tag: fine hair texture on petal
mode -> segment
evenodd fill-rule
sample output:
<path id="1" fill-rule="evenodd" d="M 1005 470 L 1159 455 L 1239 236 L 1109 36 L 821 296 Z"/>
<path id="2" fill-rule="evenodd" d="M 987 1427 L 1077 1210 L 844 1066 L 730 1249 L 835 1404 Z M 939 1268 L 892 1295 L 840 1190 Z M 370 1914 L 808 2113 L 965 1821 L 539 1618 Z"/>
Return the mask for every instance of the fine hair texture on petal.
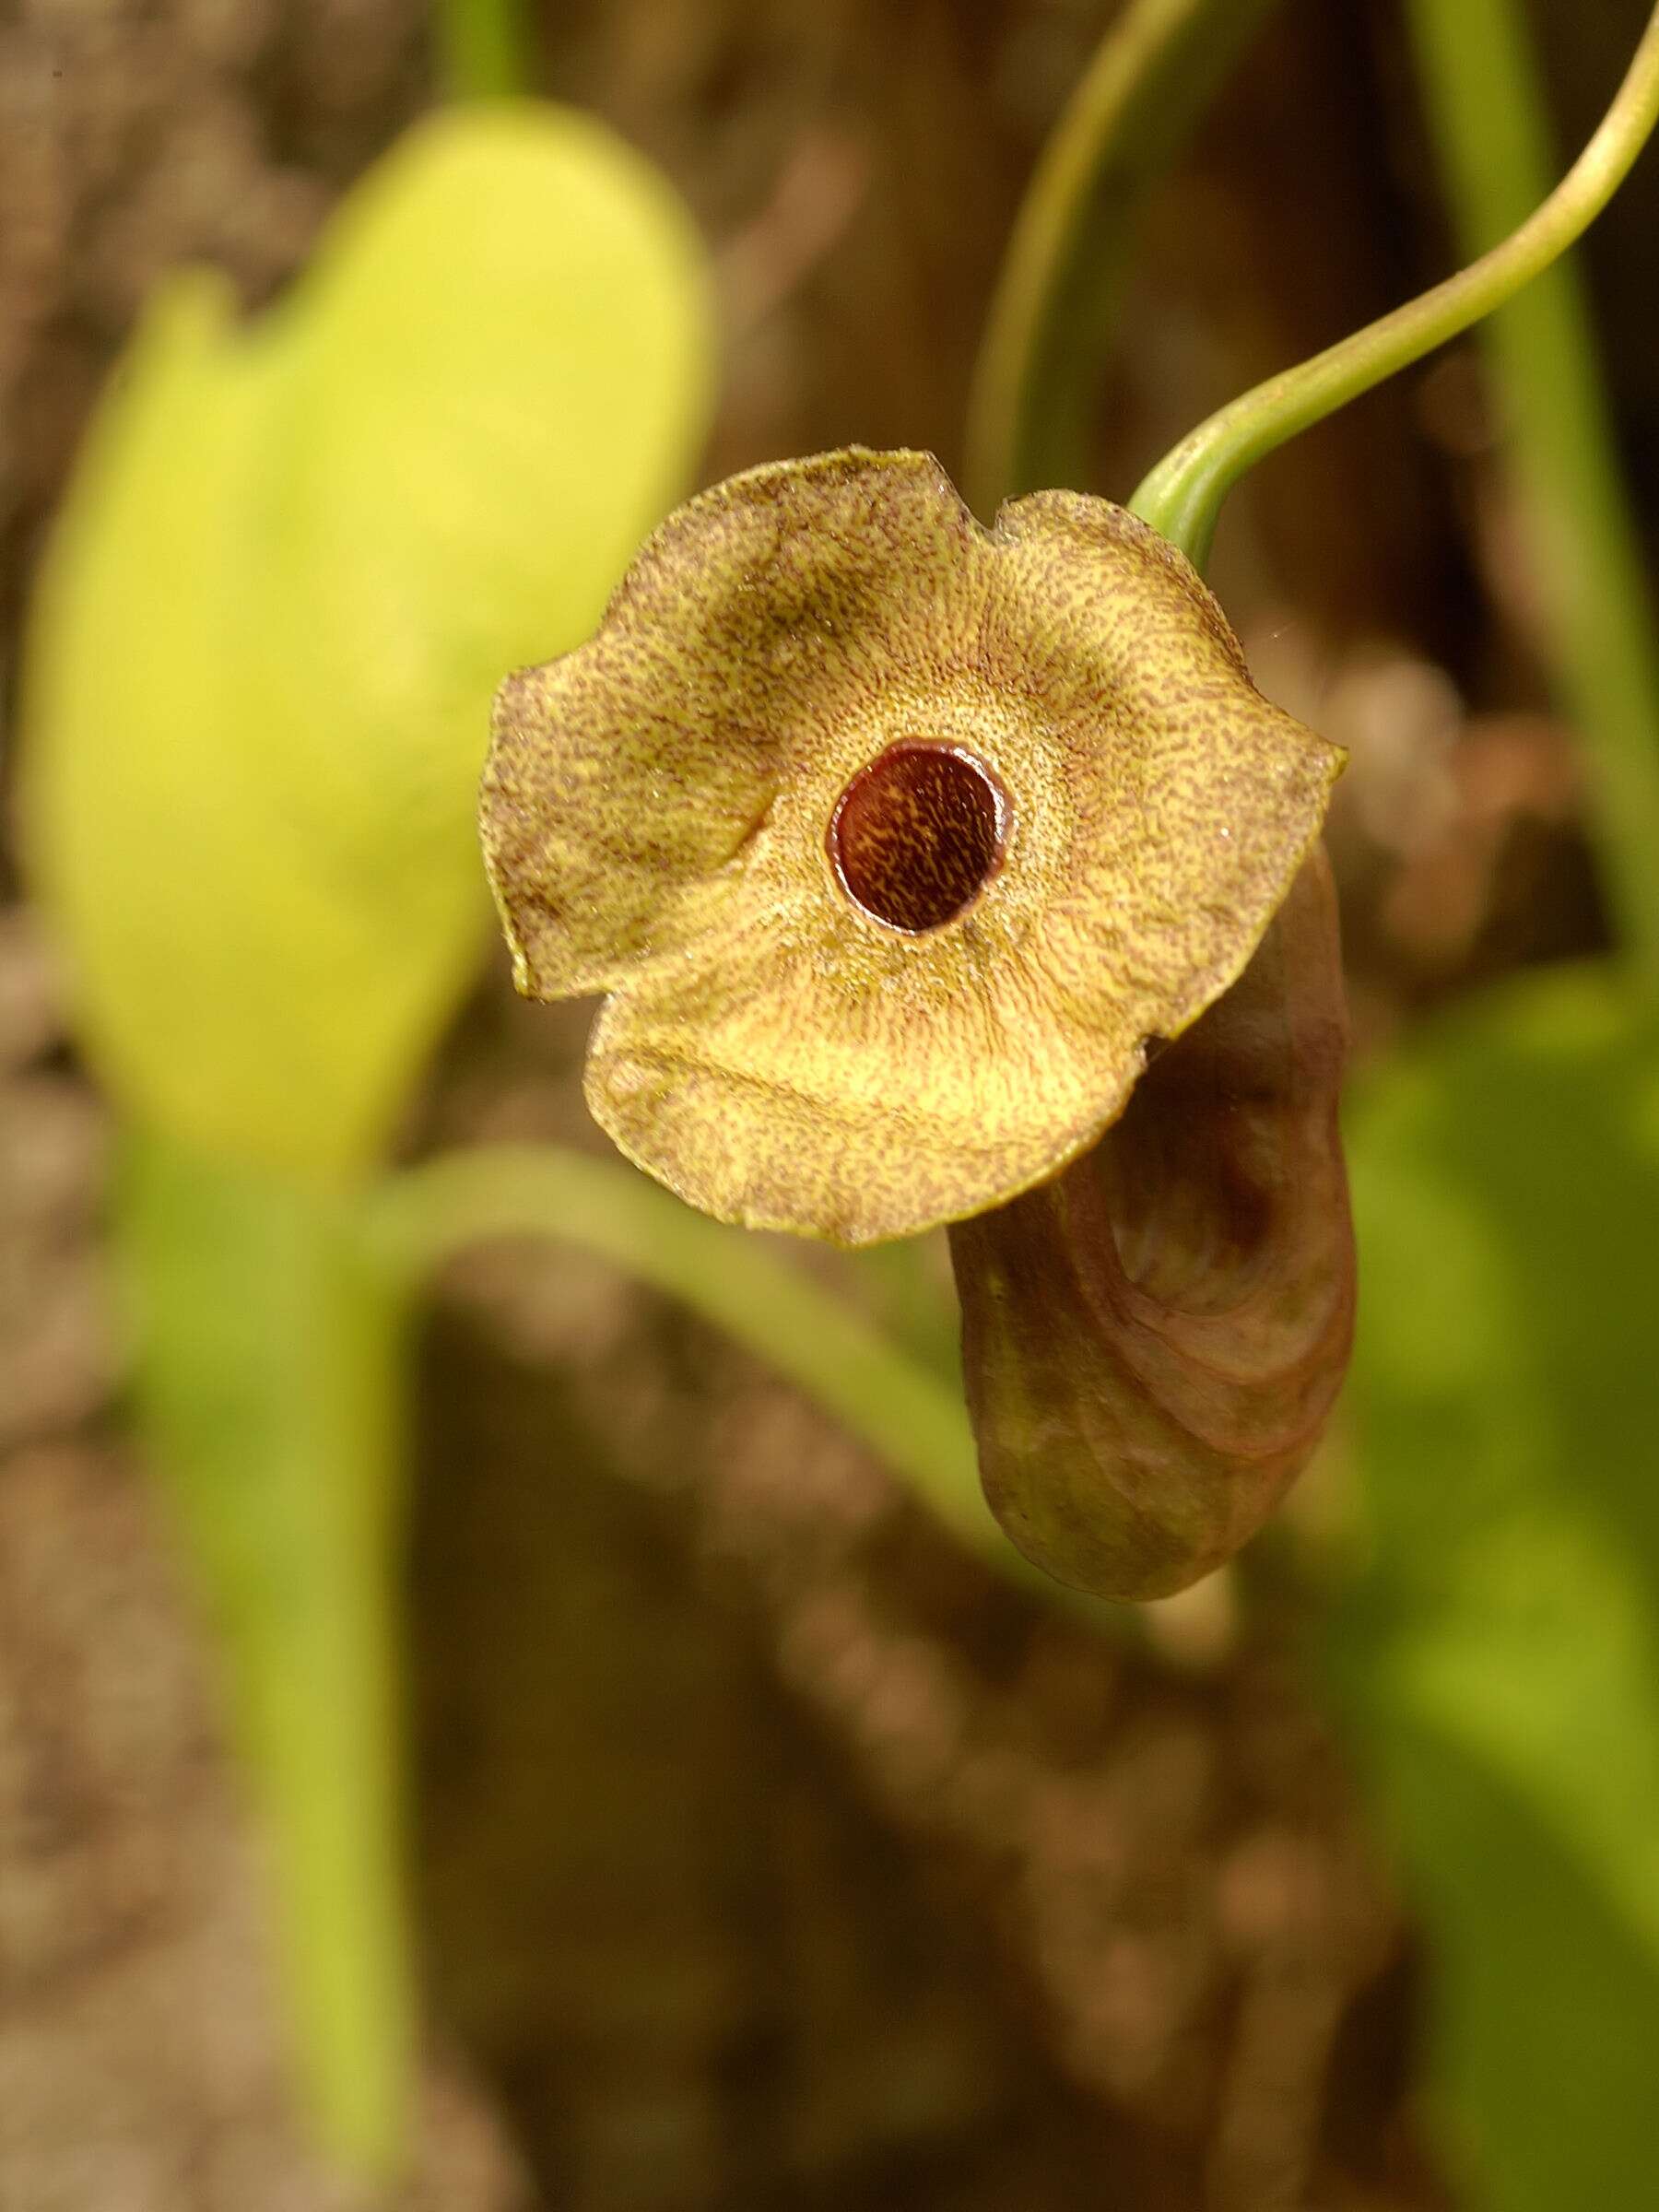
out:
<path id="1" fill-rule="evenodd" d="M 1046 1186 L 950 1231 L 961 1305 L 967 1389 L 988 1500 L 1016 1547 L 1058 1580 L 1108 1597 L 1138 1601 L 1175 1593 L 1230 1558 L 1256 1530 L 1314 1450 L 1347 1367 L 1354 1324 L 1354 1248 L 1336 1113 L 1346 1033 L 1333 888 L 1322 849 L 1307 864 L 1241 979 L 1177 1042 L 1156 1054 L 1122 1118 L 1097 1147 Z"/>
<path id="2" fill-rule="evenodd" d="M 1121 1112 L 1142 1068 L 1147 1036 L 1178 1036 L 1240 974 L 1316 836 L 1342 755 L 1256 693 L 1221 611 L 1184 559 L 1125 510 L 1074 494 L 1045 493 L 1014 502 L 984 531 L 929 454 L 852 450 L 749 471 L 692 500 L 641 549 L 591 643 L 502 686 L 482 798 L 484 849 L 522 989 L 541 999 L 604 991 L 585 1078 L 590 1110 L 624 1152 L 681 1196 L 721 1218 L 857 1244 L 911 1233 L 1006 1202 L 1084 1152 Z M 974 791 L 996 796 L 993 844 Z M 939 846 L 954 821 L 973 853 Z"/>

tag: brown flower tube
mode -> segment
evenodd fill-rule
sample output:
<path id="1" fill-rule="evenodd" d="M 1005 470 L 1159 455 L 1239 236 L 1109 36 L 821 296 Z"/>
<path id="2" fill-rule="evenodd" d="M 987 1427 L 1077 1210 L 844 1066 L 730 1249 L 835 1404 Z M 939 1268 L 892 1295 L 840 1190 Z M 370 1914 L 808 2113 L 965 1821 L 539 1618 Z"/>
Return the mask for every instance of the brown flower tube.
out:
<path id="1" fill-rule="evenodd" d="M 1110 1598 L 1143 1600 L 1177 1592 L 1226 1560 L 1255 1532 L 1315 1449 L 1345 1371 L 1354 1326 L 1354 1249 L 1338 1125 L 1338 1098 L 1347 1034 L 1334 894 L 1323 849 L 1314 850 L 1240 980 L 1180 1039 L 1153 1055 L 1123 1115 L 1098 1146 L 1047 1184 L 949 1231 L 961 1304 L 968 1395 L 988 1501 L 1015 1546 L 1056 1579 Z"/>

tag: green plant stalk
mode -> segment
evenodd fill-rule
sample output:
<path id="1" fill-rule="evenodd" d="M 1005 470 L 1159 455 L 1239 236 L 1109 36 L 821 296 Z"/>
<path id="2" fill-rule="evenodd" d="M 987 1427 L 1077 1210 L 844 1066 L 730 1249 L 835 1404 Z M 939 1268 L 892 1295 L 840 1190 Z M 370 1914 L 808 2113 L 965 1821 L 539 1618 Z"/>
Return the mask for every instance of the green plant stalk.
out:
<path id="1" fill-rule="evenodd" d="M 434 0 L 434 37 L 441 89 L 448 99 L 477 100 L 515 96 L 534 89 L 533 44 L 526 18 L 525 0 Z"/>
<path id="2" fill-rule="evenodd" d="M 404 1171 L 382 1183 L 370 1199 L 369 1231 L 384 1262 L 413 1281 L 460 1251 L 482 1241 L 530 1237 L 550 1239 L 594 1254 L 649 1287 L 678 1300 L 793 1382 L 902 1477 L 962 1541 L 1008 1572 L 1024 1567 L 990 1514 L 979 1484 L 976 1455 L 959 1393 L 895 1347 L 862 1316 L 746 1232 L 724 1228 L 690 1210 L 629 1167 L 550 1147 L 526 1145 L 488 1147 L 450 1153 Z"/>
<path id="3" fill-rule="evenodd" d="M 1128 503 L 1202 570 L 1225 495 L 1246 471 L 1289 439 L 1466 329 L 1509 300 L 1559 256 L 1603 207 L 1628 172 L 1659 118 L 1659 8 L 1655 8 L 1628 75 L 1600 126 L 1567 177 L 1523 225 L 1475 264 L 1369 326 L 1246 393 L 1195 429 L 1149 472 Z"/>
<path id="4" fill-rule="evenodd" d="M 1236 58 L 1277 0 L 1131 0 L 1107 31 L 1092 63 L 1044 147 L 1016 222 L 989 312 L 971 394 L 966 487 L 975 510 L 989 517 L 1002 500 L 1036 488 L 1078 483 L 1087 403 L 1138 212 L 1150 187 L 1168 171 Z"/>
<path id="5" fill-rule="evenodd" d="M 1585 747 L 1593 838 L 1624 939 L 1648 984 L 1659 989 L 1659 660 L 1639 537 L 1626 495 L 1597 363 L 1591 315 L 1579 271 L 1563 260 L 1494 318 L 1485 337 L 1545 594 L 1551 657 Z M 1551 166 L 1548 125 L 1535 65 L 1513 0 L 1412 0 L 1407 16 L 1453 207 L 1466 248 L 1477 253 L 1511 229 L 1544 192 Z"/>
<path id="6" fill-rule="evenodd" d="M 415 2036 L 405 1920 L 401 1837 L 403 1769 L 394 1578 L 401 1496 L 406 1300 L 401 1281 L 365 1251 L 351 1202 L 207 1157 L 157 1134 L 129 1130 L 115 1193 L 116 1246 L 135 1338 L 138 1430 L 223 1653 L 229 1719 L 267 1843 L 278 1903 L 276 1952 L 295 2028 L 293 2045 L 324 2143 L 343 2165 L 371 2177 L 391 2172 L 402 2141 Z"/>
<path id="7" fill-rule="evenodd" d="M 587 629 L 629 547 L 672 499 L 702 436 L 708 325 L 704 261 L 671 194 L 594 122 L 522 100 L 429 118 L 362 181 L 284 306 L 252 330 L 206 272 L 179 273 L 120 366 L 80 464 L 31 612 L 24 689 L 26 853 L 38 897 L 70 960 L 87 1056 L 132 1130 L 111 1234 L 137 1323 L 136 1406 L 146 1453 L 224 1647 L 223 1679 L 275 1909 L 266 1912 L 312 2125 L 340 2163 L 380 2173 L 394 2162 L 415 2045 L 401 1900 L 398 1599 L 403 1293 L 362 1260 L 352 1209 L 377 1141 L 469 972 L 487 904 L 469 825 L 491 688 L 503 670 Z M 440 21 L 457 90 L 507 90 L 512 7 L 451 6 Z"/>

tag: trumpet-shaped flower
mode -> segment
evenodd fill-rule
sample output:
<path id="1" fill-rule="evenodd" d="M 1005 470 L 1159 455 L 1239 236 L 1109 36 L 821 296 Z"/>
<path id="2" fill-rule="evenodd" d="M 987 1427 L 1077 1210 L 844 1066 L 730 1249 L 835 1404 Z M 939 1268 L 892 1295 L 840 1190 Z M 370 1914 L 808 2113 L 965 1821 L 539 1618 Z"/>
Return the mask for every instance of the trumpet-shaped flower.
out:
<path id="1" fill-rule="evenodd" d="M 688 1201 L 724 1219 L 860 1244 L 978 1214 L 1044 1182 L 1093 1145 L 1123 1112 L 1153 1040 L 1177 1037 L 1240 976 L 1314 841 L 1342 755 L 1255 691 L 1229 624 L 1187 560 L 1128 512 L 1098 499 L 1053 491 L 1016 500 L 982 529 L 930 455 L 854 450 L 751 470 L 696 498 L 665 523 L 634 560 L 591 642 L 501 687 L 482 800 L 486 857 L 523 992 L 539 999 L 605 993 L 586 1071 L 591 1111 L 626 1154 Z"/>

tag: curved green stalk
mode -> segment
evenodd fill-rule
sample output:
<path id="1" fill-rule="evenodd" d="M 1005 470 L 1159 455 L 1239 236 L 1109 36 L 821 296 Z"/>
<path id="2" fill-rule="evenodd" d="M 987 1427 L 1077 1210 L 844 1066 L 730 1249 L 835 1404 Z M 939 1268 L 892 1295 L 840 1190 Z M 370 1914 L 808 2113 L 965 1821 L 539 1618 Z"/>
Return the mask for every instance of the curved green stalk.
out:
<path id="1" fill-rule="evenodd" d="M 1564 260 L 1493 320 L 1487 341 L 1547 596 L 1552 657 L 1585 748 L 1592 804 L 1590 827 L 1622 935 L 1645 976 L 1659 984 L 1659 644 L 1650 612 L 1641 549 L 1626 495 L 1598 371 L 1589 308 L 1576 270 Z M 1504 234 L 1543 194 L 1550 164 L 1548 131 L 1535 68 L 1514 0 L 1413 0 L 1408 11 L 1418 66 L 1460 229 L 1470 252 Z"/>
<path id="2" fill-rule="evenodd" d="M 533 89 L 532 45 L 523 0 L 434 0 L 433 32 L 438 76 L 443 96 L 456 100 L 512 97 Z"/>
<path id="3" fill-rule="evenodd" d="M 403 1171 L 369 1198 L 368 1233 L 379 1253 L 397 1268 L 420 1274 L 478 1241 L 530 1237 L 554 1239 L 599 1256 L 647 1286 L 677 1300 L 791 1380 L 903 1477 L 960 1538 L 1006 1571 L 1026 1571 L 983 1502 L 971 1436 L 959 1394 L 890 1344 L 857 1312 L 743 1231 L 724 1228 L 693 1212 L 630 1168 L 548 1147 L 493 1146 L 448 1154 Z"/>
<path id="4" fill-rule="evenodd" d="M 1517 230 L 1468 268 L 1324 352 L 1257 386 L 1200 425 L 1149 473 L 1130 500 L 1132 508 L 1203 568 L 1207 557 L 1218 514 L 1227 491 L 1251 466 L 1290 438 L 1453 337 L 1502 304 L 1553 261 L 1583 232 L 1622 181 L 1659 117 L 1659 14 L 1656 7 L 1624 83 L 1589 145 L 1559 187 Z"/>
<path id="5" fill-rule="evenodd" d="M 295 1181 L 207 1155 L 158 1129 L 127 1124 L 113 1195 L 116 1269 L 136 1349 L 135 1401 L 148 1456 L 219 1641 L 229 1716 L 259 1811 L 276 1902 L 276 1958 L 292 2020 L 300 2075 L 322 2140 L 343 2168 L 366 2178 L 392 2175 L 405 2137 L 418 2033 L 402 1877 L 403 1753 L 395 1560 L 402 1515 L 404 1284 L 361 1249 L 354 1197 L 324 1196 Z"/>
<path id="6" fill-rule="evenodd" d="M 1076 483 L 1087 392 L 1100 352 L 1091 339 L 1104 329 L 1137 212 L 1147 190 L 1169 167 L 1238 53 L 1276 0 L 1132 0 L 1110 29 L 1045 147 L 1016 221 L 988 317 L 971 395 L 967 484 L 971 503 L 988 517 L 1003 499 L 1043 486 Z"/>

